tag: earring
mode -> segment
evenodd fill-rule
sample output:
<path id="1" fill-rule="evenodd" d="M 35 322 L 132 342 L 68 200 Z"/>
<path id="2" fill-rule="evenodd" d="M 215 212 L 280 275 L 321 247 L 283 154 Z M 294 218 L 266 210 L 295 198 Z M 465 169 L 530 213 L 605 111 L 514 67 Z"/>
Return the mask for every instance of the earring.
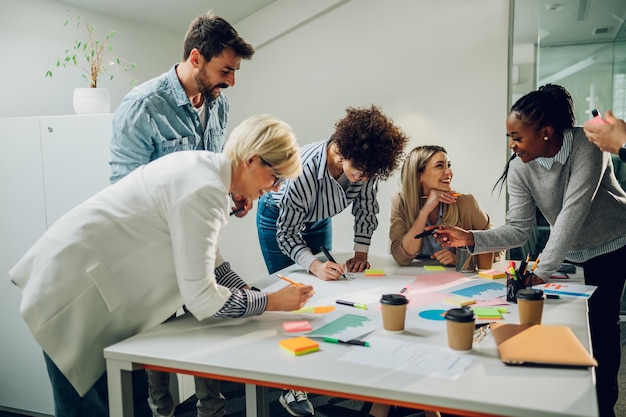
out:
<path id="1" fill-rule="evenodd" d="M 543 139 L 544 141 L 548 141 L 549 140 L 548 136 L 544 136 Z"/>

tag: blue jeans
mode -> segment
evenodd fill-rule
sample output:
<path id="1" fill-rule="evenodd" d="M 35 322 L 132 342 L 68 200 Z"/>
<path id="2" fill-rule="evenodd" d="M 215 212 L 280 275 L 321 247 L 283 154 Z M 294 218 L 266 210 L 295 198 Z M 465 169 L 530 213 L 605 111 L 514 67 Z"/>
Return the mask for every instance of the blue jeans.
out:
<path id="1" fill-rule="evenodd" d="M 55 417 L 109 417 L 107 376 L 105 371 L 96 382 L 84 396 L 80 397 L 72 385 L 44 351 L 44 357 L 49 377 L 52 387 L 54 402 Z M 139 371 L 133 371 L 134 415 L 138 417 L 150 417 L 151 413 L 147 401 L 147 382 L 144 370 Z"/>
<path id="2" fill-rule="evenodd" d="M 256 219 L 258 236 L 261 249 L 268 271 L 271 274 L 291 265 L 295 263 L 293 259 L 283 253 L 278 246 L 276 238 L 277 228 L 276 224 L 279 214 L 278 208 L 269 194 L 266 194 L 259 199 Z M 305 223 L 305 228 L 301 233 L 309 249 L 315 254 L 319 253 L 321 246 L 326 246 L 327 250 L 332 250 L 332 225 L 331 218 L 327 218 L 316 222 Z"/>

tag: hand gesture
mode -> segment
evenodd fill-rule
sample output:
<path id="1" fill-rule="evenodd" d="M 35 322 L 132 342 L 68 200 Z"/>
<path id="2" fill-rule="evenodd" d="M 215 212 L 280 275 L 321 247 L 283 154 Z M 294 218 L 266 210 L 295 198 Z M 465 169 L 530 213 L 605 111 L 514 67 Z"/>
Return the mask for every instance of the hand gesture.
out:
<path id="1" fill-rule="evenodd" d="M 346 261 L 346 265 L 349 272 L 362 272 L 366 269 L 370 268 L 370 264 L 367 259 L 367 253 L 361 252 L 355 252 L 355 257 L 351 258 Z"/>
<path id="2" fill-rule="evenodd" d="M 471 232 L 456 226 L 449 226 L 439 225 L 437 226 L 429 226 L 428 229 L 436 228 L 435 235 L 436 241 L 440 243 L 442 247 L 449 247 L 470 246 L 474 245 L 474 238 Z"/>
<path id="3" fill-rule="evenodd" d="M 293 311 L 302 308 L 313 295 L 313 287 L 309 285 L 298 286 L 292 285 L 288 285 L 280 290 L 272 293 L 268 293 L 268 299 L 266 311 Z"/>

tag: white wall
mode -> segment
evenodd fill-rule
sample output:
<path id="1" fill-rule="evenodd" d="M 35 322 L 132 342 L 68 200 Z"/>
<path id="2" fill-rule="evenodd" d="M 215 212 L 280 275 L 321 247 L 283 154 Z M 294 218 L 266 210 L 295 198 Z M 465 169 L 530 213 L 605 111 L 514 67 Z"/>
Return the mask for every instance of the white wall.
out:
<path id="1" fill-rule="evenodd" d="M 505 0 L 447 0 L 439 3 L 426 0 L 396 0 L 382 3 L 376 0 L 340 2 L 326 13 L 293 28 L 284 35 L 260 46 L 252 61 L 243 63 L 234 88 L 226 91 L 231 103 L 231 128 L 246 117 L 256 113 L 271 113 L 289 122 L 295 130 L 301 144 L 324 139 L 332 130 L 335 122 L 344 116 L 346 106 L 378 105 L 411 136 L 411 142 L 407 150 L 419 144 L 438 144 L 447 148 L 455 173 L 453 187 L 460 192 L 474 194 L 497 226 L 504 223 L 505 197 L 492 197 L 491 190 L 504 165 L 507 153 L 504 122 L 507 112 L 507 51 L 509 2 Z M 228 226 L 222 245 L 222 253 L 244 277 L 252 281 L 266 273 L 256 236 L 255 211 L 244 218 L 233 220 Z M 301 18 L 286 7 L 263 11 L 237 25 L 238 32 L 252 41 L 264 42 L 267 35 L 258 31 L 259 20 L 294 21 L 297 25 Z M 397 175 L 380 186 L 380 204 L 379 227 L 373 236 L 372 251 L 388 251 L 389 198 L 399 187 Z M 353 219 L 347 210 L 334 219 L 334 251 L 352 251 Z M 236 261 L 245 253 L 245 263 Z"/>
<path id="2" fill-rule="evenodd" d="M 80 27 L 63 27 L 65 21 L 79 14 L 88 16 L 90 24 L 95 26 L 98 33 L 107 33 L 110 29 L 119 32 L 112 40 L 113 55 L 123 57 L 137 64 L 137 69 L 128 73 L 113 71 L 114 79 L 110 82 L 106 76 L 100 86 L 110 88 L 113 110 L 132 87 L 130 81 L 135 79 L 141 82 L 167 71 L 173 63 L 182 58 L 182 42 L 186 28 L 181 28 L 181 33 L 175 33 L 72 8 L 73 12 L 67 12 L 68 6 L 58 1 L 42 0 L 0 0 L 0 52 L 3 58 L 0 74 L 0 89 L 2 96 L 0 103 L 0 117 L 67 115 L 74 114 L 72 106 L 72 95 L 74 87 L 87 87 L 78 68 L 60 68 L 54 69 L 51 65 L 57 57 L 63 56 L 65 50 L 72 47 L 76 39 L 84 39 L 84 29 Z M 53 79 L 45 78 L 45 71 L 53 69 Z"/>

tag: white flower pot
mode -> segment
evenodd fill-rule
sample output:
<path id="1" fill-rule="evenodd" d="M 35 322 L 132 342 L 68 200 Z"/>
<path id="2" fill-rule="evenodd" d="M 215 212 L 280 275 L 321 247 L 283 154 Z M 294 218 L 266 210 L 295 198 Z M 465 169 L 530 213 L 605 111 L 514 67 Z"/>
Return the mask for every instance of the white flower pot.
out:
<path id="1" fill-rule="evenodd" d="M 76 114 L 87 114 L 108 113 L 110 112 L 111 104 L 109 90 L 105 88 L 75 88 L 73 95 L 73 107 Z"/>

